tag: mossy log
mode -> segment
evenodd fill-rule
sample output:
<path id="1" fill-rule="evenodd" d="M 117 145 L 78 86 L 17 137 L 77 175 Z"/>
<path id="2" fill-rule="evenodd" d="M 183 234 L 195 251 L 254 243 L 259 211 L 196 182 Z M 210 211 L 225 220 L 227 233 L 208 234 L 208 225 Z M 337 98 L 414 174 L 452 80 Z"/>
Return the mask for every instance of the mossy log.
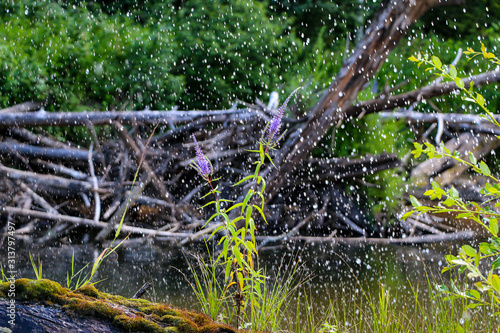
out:
<path id="1" fill-rule="evenodd" d="M 0 283 L 0 329 L 9 329 L 13 332 L 86 332 L 90 333 L 115 332 L 172 332 L 235 333 L 236 330 L 228 326 L 214 322 L 207 316 L 196 312 L 179 309 L 167 304 L 155 303 L 146 300 L 130 299 L 101 292 L 91 285 L 85 286 L 73 291 L 63 287 L 58 283 L 45 279 L 39 280 L 19 279 L 14 281 L 15 288 L 11 287 L 11 282 Z M 15 291 L 15 327 L 8 324 L 12 319 L 9 315 L 8 308 L 11 300 L 6 297 L 11 291 Z"/>

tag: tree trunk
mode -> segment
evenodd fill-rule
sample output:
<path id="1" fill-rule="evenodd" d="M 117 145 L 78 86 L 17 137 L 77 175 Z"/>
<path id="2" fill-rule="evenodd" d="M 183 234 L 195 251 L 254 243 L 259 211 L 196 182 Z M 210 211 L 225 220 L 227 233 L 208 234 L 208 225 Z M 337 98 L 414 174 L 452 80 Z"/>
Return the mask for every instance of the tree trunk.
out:
<path id="1" fill-rule="evenodd" d="M 462 4 L 462 0 L 412 0 L 390 1 L 386 0 L 382 3 L 379 11 L 375 17 L 365 36 L 345 63 L 337 76 L 318 102 L 311 111 L 308 120 L 292 134 L 280 150 L 279 156 L 274 160 L 280 172 L 271 173 L 269 167 L 266 171 L 269 180 L 267 189 L 269 196 L 267 200 L 271 200 L 286 180 L 293 181 L 288 175 L 305 159 L 320 140 L 325 135 L 329 128 L 346 118 L 346 110 L 355 98 L 360 90 L 373 76 L 380 68 L 392 49 L 397 45 L 399 41 L 406 33 L 408 29 L 419 17 L 429 9 L 437 5 Z"/>

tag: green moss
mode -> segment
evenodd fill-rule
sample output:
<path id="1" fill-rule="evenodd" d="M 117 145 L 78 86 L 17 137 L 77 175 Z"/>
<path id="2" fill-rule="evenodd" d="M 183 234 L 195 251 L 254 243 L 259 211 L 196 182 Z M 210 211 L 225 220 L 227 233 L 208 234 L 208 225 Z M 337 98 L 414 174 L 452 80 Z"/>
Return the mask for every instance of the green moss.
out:
<path id="1" fill-rule="evenodd" d="M 96 298 L 100 298 L 100 294 L 94 286 L 95 285 L 87 285 L 80 288 L 74 291 L 77 293 L 79 293 L 87 296 Z"/>
<path id="2" fill-rule="evenodd" d="M 68 304 L 65 304 L 64 307 L 70 309 L 79 314 L 88 316 L 104 318 L 105 319 L 112 319 L 122 314 L 122 311 L 120 311 L 120 308 L 99 300 L 93 301 L 84 300 L 80 299 L 72 299 L 68 300 Z"/>
<path id="3" fill-rule="evenodd" d="M 123 297 L 100 292 L 92 285 L 85 286 L 74 291 L 64 288 L 57 283 L 49 280 L 38 280 L 20 279 L 15 281 L 16 291 L 16 299 L 28 301 L 41 301 L 48 305 L 56 304 L 60 305 L 66 310 L 80 315 L 101 318 L 109 321 L 118 327 L 128 332 L 143 332 L 194 333 L 202 332 L 208 333 L 237 332 L 230 327 L 213 322 L 209 317 L 199 313 L 178 309 L 167 304 L 152 303 L 146 300 L 128 299 Z M 9 287 L 9 283 L 1 283 L 0 292 L 4 295 Z"/>
<path id="4" fill-rule="evenodd" d="M 161 326 L 142 317 L 130 317 L 124 314 L 119 315 L 114 318 L 116 324 L 126 330 L 131 331 L 152 332 L 150 333 L 161 332 L 169 332 Z"/>
<path id="5" fill-rule="evenodd" d="M 15 280 L 16 299 L 23 300 L 55 301 L 59 301 L 60 299 L 66 295 L 69 290 L 64 288 L 59 284 L 50 280 L 45 279 L 39 280 L 21 279 Z"/>
<path id="6" fill-rule="evenodd" d="M 155 314 L 161 317 L 167 315 L 175 316 L 179 316 L 179 312 L 175 310 L 171 307 L 165 304 L 150 304 L 148 305 L 140 308 L 141 311 L 147 314 Z"/>

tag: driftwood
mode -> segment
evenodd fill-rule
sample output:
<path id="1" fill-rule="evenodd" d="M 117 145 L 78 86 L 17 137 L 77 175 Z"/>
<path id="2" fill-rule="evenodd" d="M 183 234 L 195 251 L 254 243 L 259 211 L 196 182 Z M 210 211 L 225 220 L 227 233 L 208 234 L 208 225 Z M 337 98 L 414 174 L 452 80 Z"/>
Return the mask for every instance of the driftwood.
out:
<path id="1" fill-rule="evenodd" d="M 2 330 L 2 332 L 30 333 L 35 332 L 48 332 L 59 333 L 74 332 L 97 333 L 105 332 L 110 333 L 123 333 L 124 331 L 118 329 L 108 322 L 100 319 L 80 316 L 76 316 L 72 313 L 65 311 L 60 307 L 52 307 L 42 303 L 28 302 L 16 302 L 15 307 L 15 320 L 11 319 L 8 315 L 9 305 L 10 301 L 0 299 L 0 329 L 7 329 L 10 327 L 10 330 Z M 9 321 L 15 323 L 15 325 L 10 325 Z M 82 331 L 83 327 L 86 330 Z"/>
<path id="2" fill-rule="evenodd" d="M 385 170 L 397 167 L 401 165 L 401 161 L 393 154 L 384 153 L 378 156 L 368 155 L 358 158 L 343 158 L 321 159 L 311 159 L 306 162 L 310 166 L 318 169 L 311 181 L 337 180 L 349 178 L 360 177 L 369 174 L 373 174 Z"/>

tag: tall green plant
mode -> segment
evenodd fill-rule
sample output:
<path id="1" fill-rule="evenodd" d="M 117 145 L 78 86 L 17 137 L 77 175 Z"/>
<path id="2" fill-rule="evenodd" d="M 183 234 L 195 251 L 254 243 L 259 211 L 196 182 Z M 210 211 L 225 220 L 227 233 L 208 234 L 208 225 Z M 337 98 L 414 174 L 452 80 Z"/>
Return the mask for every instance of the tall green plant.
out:
<path id="1" fill-rule="evenodd" d="M 500 276 L 494 272 L 500 267 L 500 244 L 498 219 L 500 215 L 495 208 L 500 207 L 500 180 L 492 174 L 487 164 L 483 161 L 478 161 L 472 153 L 467 157 L 462 156 L 457 152 L 452 152 L 442 144 L 438 148 L 429 143 L 422 144 L 414 143 L 415 148 L 412 152 L 416 158 L 423 154 L 430 158 L 441 158 L 446 157 L 467 165 L 475 172 L 489 179 L 480 192 L 489 199 L 481 203 L 465 200 L 454 187 L 447 189 L 442 188 L 437 182 L 432 182 L 432 188 L 424 193 L 432 200 L 438 200 L 438 204 L 431 206 L 422 205 L 415 197 L 411 196 L 411 203 L 415 209 L 403 215 L 403 219 L 416 212 L 420 214 L 427 213 L 454 213 L 458 219 L 469 219 L 474 221 L 487 231 L 489 238 L 487 242 L 483 242 L 476 248 L 470 245 L 465 245 L 461 247 L 457 255 L 447 255 L 445 258 L 448 264 L 441 272 L 445 272 L 457 267 L 459 273 L 467 272 L 467 278 L 474 282 L 472 288 L 459 289 L 456 284 L 446 285 L 438 285 L 437 288 L 446 295 L 448 300 L 461 299 L 467 301 L 467 308 L 474 308 L 480 306 L 486 306 L 492 309 L 492 314 L 498 315 L 500 307 Z M 461 91 L 464 100 L 478 106 L 485 114 L 484 118 L 500 128 L 494 113 L 488 107 L 485 98 L 479 93 L 475 91 L 473 81 L 468 88 L 454 66 L 444 66 L 438 56 L 419 55 L 410 57 L 411 61 L 418 63 L 418 66 L 425 65 L 429 67 L 425 70 L 433 71 L 438 75 L 450 81 L 454 82 Z M 466 53 L 472 58 L 480 56 L 500 66 L 500 60 L 482 45 L 480 52 L 469 48 Z M 484 270 L 480 266 L 480 262 L 486 262 L 488 269 Z"/>
<path id="2" fill-rule="evenodd" d="M 213 178 L 214 170 L 209 160 L 204 154 L 194 135 L 192 135 L 197 156 L 191 165 L 204 180 L 211 190 L 203 197 L 213 196 L 213 200 L 202 207 L 215 206 L 215 213 L 206 221 L 204 228 L 213 220 L 221 220 L 211 233 L 210 239 L 222 231 L 225 231 L 218 243 L 222 245 L 222 250 L 215 262 L 221 262 L 225 267 L 224 279 L 227 288 L 236 285 L 236 292 L 234 296 L 236 310 L 237 326 L 241 323 L 242 314 L 248 301 L 252 302 L 252 309 L 260 300 L 264 299 L 264 292 L 262 286 L 265 278 L 261 270 L 255 269 L 254 256 L 258 256 L 257 246 L 255 238 L 256 225 L 253 215 L 256 210 L 267 224 L 264 208 L 265 201 L 264 194 L 266 186 L 265 180 L 260 174 L 261 169 L 267 161 L 273 164 L 270 151 L 275 150 L 284 133 L 280 133 L 281 122 L 286 106 L 297 89 L 296 89 L 286 100 L 270 123 L 266 127 L 258 143 L 258 149 L 250 151 L 258 154 L 254 172 L 232 186 L 246 184 L 248 189 L 242 200 L 238 202 L 220 198 L 221 191 L 215 183 L 218 179 Z M 232 203 L 230 207 L 226 208 L 221 205 L 225 203 Z"/>

